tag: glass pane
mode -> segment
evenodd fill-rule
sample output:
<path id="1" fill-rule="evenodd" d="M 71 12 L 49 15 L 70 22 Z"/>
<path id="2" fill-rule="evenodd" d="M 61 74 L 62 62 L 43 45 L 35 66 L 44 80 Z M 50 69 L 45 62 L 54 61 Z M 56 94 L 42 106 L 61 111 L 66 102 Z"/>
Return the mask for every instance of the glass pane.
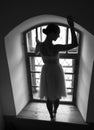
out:
<path id="1" fill-rule="evenodd" d="M 66 88 L 72 88 L 73 86 L 72 85 L 72 81 L 67 81 L 65 82 L 66 84 Z"/>
<path id="2" fill-rule="evenodd" d="M 27 33 L 26 32 L 26 36 L 27 50 L 29 52 L 34 52 L 36 45 L 36 29 L 32 29 L 32 30 Z"/>
<path id="3" fill-rule="evenodd" d="M 26 42 L 27 48 L 27 52 L 30 52 L 31 48 L 30 44 L 31 46 L 31 40 L 32 36 L 31 35 L 31 31 L 27 33 L 26 36 Z"/>
<path id="4" fill-rule="evenodd" d="M 67 94 L 72 95 L 73 93 L 73 89 L 67 89 Z"/>
<path id="5" fill-rule="evenodd" d="M 70 29 L 68 29 L 68 44 L 72 44 L 72 40 L 71 33 Z M 68 51 L 68 53 L 72 54 L 75 53 L 73 54 L 77 53 L 78 53 L 78 47 L 74 48 Z M 79 34 L 76 30 L 75 32 L 77 37 L 78 42 L 79 44 Z"/>
<path id="6" fill-rule="evenodd" d="M 71 44 L 72 42 L 72 40 L 70 28 L 68 30 L 68 44 Z M 76 30 L 75 33 L 77 37 L 77 41 L 79 38 L 79 34 Z M 78 42 L 79 44 L 79 41 Z"/>
<path id="7" fill-rule="evenodd" d="M 38 39 L 41 43 L 42 42 L 45 40 L 46 36 L 43 32 L 43 28 L 44 29 L 48 26 L 46 25 L 44 26 L 38 27 Z"/>
<path id="8" fill-rule="evenodd" d="M 31 73 L 31 78 L 32 86 L 39 86 L 40 82 L 40 73 Z"/>
<path id="9" fill-rule="evenodd" d="M 69 74 L 65 74 L 65 80 L 72 80 L 73 79 L 73 75 Z"/>
<path id="10" fill-rule="evenodd" d="M 72 43 L 71 39 L 72 40 L 71 36 L 71 32 L 69 27 L 68 32 L 68 44 L 71 44 Z"/>
<path id="11" fill-rule="evenodd" d="M 36 29 L 32 29 L 32 30 L 26 33 L 26 39 L 27 47 L 27 51 L 30 52 L 34 53 L 34 52 L 36 45 Z M 54 43 L 52 44 L 61 44 L 65 45 L 66 43 L 66 37 L 67 33 L 66 35 L 67 31 L 66 32 L 67 28 L 68 27 L 60 26 L 59 25 L 60 30 L 60 34 L 57 40 L 52 42 Z M 47 27 L 47 25 L 43 26 L 41 26 L 37 28 L 38 36 L 39 41 L 43 42 L 45 40 L 46 36 L 43 32 L 43 29 Z M 68 44 L 71 44 L 72 40 L 71 36 L 70 27 L 68 30 Z M 68 53 L 78 53 L 78 47 L 75 48 L 70 50 L 69 49 Z M 78 44 L 79 42 L 79 34 L 76 30 L 75 32 L 77 36 Z M 66 51 L 62 52 L 59 53 L 66 53 Z"/>
<path id="12" fill-rule="evenodd" d="M 35 62 L 34 57 L 29 57 L 30 65 L 30 69 L 31 71 L 35 71 Z"/>
<path id="13" fill-rule="evenodd" d="M 34 73 L 33 74 L 32 72 L 31 77 L 32 86 L 36 86 L 36 77 Z"/>
<path id="14" fill-rule="evenodd" d="M 38 39 L 40 42 L 42 38 L 41 37 L 41 27 L 39 27 L 37 28 L 38 34 Z"/>
<path id="15" fill-rule="evenodd" d="M 34 99 L 39 99 L 38 95 L 40 82 L 41 71 L 43 63 L 42 58 L 40 57 L 31 57 L 30 60 L 30 65 L 32 69 L 30 69 L 36 73 L 31 73 L 32 87 L 33 95 Z M 74 76 L 74 75 L 68 73 L 72 73 L 73 71 L 73 61 L 75 60 L 71 59 L 60 59 L 60 62 L 62 66 L 63 71 L 64 69 L 65 75 L 65 82 L 66 86 L 67 96 L 64 100 L 64 98 L 61 99 L 61 101 L 72 101 L 72 90 L 68 88 L 73 88 Z"/>
<path id="16" fill-rule="evenodd" d="M 72 66 L 73 64 L 72 59 L 59 59 L 60 64 L 63 66 Z"/>
<path id="17" fill-rule="evenodd" d="M 31 49 L 31 51 L 35 49 L 36 45 L 36 29 L 33 29 L 31 32 L 32 36 Z"/>
<path id="18" fill-rule="evenodd" d="M 44 64 L 42 58 L 40 57 L 36 57 L 34 58 L 35 62 L 35 66 L 36 65 L 42 66 Z"/>
<path id="19" fill-rule="evenodd" d="M 64 73 L 73 73 L 73 68 L 71 67 L 62 67 L 64 71 Z"/>
<path id="20" fill-rule="evenodd" d="M 37 72 L 41 72 L 42 68 L 42 65 L 41 67 L 39 66 L 35 66 L 35 71 Z"/>
<path id="21" fill-rule="evenodd" d="M 46 25 L 44 26 L 42 26 L 42 42 L 45 40 L 46 36 L 43 32 L 43 28 L 44 29 L 48 26 Z"/>
<path id="22" fill-rule="evenodd" d="M 29 58 L 30 60 L 30 70 L 32 71 L 41 72 L 42 67 L 43 63 L 43 62 L 41 57 L 31 57 Z"/>
<path id="23" fill-rule="evenodd" d="M 72 101 L 73 96 L 72 93 L 73 89 L 69 89 L 69 88 L 73 88 L 74 78 L 74 74 L 71 73 L 74 73 L 74 63 L 75 63 L 73 59 L 64 59 L 60 58 L 59 61 L 62 66 L 63 71 L 64 69 L 65 76 L 65 80 L 67 93 L 67 97 L 66 98 L 62 98 L 61 101 Z M 29 58 L 30 64 L 31 76 L 32 90 L 34 90 L 33 96 L 34 98 L 38 99 L 38 97 L 39 88 L 41 72 L 43 64 L 44 64 L 41 57 L 31 57 Z M 34 52 L 36 45 L 36 34 L 37 32 L 38 40 L 42 42 L 45 40 L 46 36 L 43 32 L 43 29 L 47 27 L 47 25 L 42 25 L 44 26 L 37 27 L 37 31 L 36 28 L 32 29 L 32 30 L 26 33 L 26 41 L 27 49 L 27 53 L 29 52 L 34 53 Z M 68 29 L 68 35 L 67 32 L 67 27 L 59 25 L 60 29 L 60 35 L 56 41 L 53 41 L 53 44 L 63 44 L 63 45 L 67 44 L 71 44 L 72 41 L 70 29 Z M 75 48 L 68 51 L 67 52 L 68 54 L 72 54 L 76 53 L 77 55 L 78 51 L 78 47 Z M 79 36 L 80 34 L 76 31 L 75 31 L 77 36 L 78 44 L 79 42 Z M 66 54 L 66 50 L 65 52 L 61 52 L 60 51 L 61 55 L 63 54 L 61 53 Z M 36 91 L 37 93 L 37 94 L 35 93 Z M 34 97 L 36 95 L 37 97 Z M 67 38 L 69 39 L 66 39 Z M 69 43 L 66 43 L 67 42 Z"/>
<path id="24" fill-rule="evenodd" d="M 62 45 L 66 44 L 66 27 L 60 26 L 59 25 L 60 31 L 60 33 L 58 39 L 55 41 L 53 41 L 54 46 L 56 44 L 64 44 Z"/>

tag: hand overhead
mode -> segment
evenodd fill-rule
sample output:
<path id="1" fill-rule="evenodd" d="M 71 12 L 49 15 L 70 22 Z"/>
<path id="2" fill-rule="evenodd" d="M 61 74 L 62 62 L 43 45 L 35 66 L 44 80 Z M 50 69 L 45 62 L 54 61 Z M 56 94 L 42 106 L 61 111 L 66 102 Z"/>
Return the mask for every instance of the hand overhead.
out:
<path id="1" fill-rule="evenodd" d="M 67 16 L 67 21 L 70 27 L 74 27 L 74 22 L 72 16 Z"/>

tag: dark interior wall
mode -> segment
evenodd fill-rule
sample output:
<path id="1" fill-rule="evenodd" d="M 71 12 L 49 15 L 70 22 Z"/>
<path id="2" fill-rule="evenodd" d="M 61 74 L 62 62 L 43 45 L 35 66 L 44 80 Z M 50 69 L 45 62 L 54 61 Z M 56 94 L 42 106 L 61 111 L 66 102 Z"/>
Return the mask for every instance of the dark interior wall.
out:
<path id="1" fill-rule="evenodd" d="M 10 77 L 9 72 L 7 61 L 5 49 L 4 44 L 4 40 L 1 36 L 0 39 L 0 105 L 2 106 L 2 110 L 3 114 L 10 115 L 8 114 L 13 115 L 15 114 L 15 108 L 13 99 L 13 95 L 11 87 Z"/>
<path id="2" fill-rule="evenodd" d="M 77 23 L 79 24 L 88 30 L 92 33 L 94 34 L 94 14 L 93 1 L 85 0 L 70 0 L 72 1 L 66 0 L 39 0 L 33 0 L 31 1 L 12 1 L 2 1 L 0 5 L 0 33 L 1 31 L 3 35 L 6 35 L 11 30 L 19 24 L 25 20 L 34 16 L 40 15 L 43 14 L 50 14 L 59 15 L 65 17 L 68 15 L 72 15 Z"/>
<path id="3" fill-rule="evenodd" d="M 1 101 L 0 104 L 0 130 L 4 130 L 4 121 L 2 112 L 1 105 Z"/>

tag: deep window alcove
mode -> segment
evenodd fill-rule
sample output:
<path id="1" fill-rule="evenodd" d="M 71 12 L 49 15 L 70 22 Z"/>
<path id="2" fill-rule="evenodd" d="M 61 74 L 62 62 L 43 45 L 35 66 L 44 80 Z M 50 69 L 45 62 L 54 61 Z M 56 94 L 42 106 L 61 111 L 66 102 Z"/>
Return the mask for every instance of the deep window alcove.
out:
<path id="1" fill-rule="evenodd" d="M 38 96 L 40 80 L 42 65 L 43 67 L 43 62 L 41 56 L 35 54 L 36 41 L 36 37 L 38 37 L 38 40 L 42 42 L 45 40 L 46 36 L 42 31 L 43 29 L 47 27 L 47 23 L 43 23 L 39 25 L 37 25 L 27 30 L 23 33 L 24 35 L 24 44 L 26 56 L 26 62 L 28 69 L 29 87 L 33 88 L 31 90 L 33 100 L 37 100 L 40 101 L 39 97 Z M 79 46 L 77 47 L 72 49 L 68 51 L 60 52 L 59 54 L 60 56 L 59 61 L 62 66 L 63 71 L 64 69 L 65 77 L 66 89 L 67 93 L 67 97 L 60 100 L 62 102 L 67 102 L 73 103 L 75 94 L 76 94 L 76 89 L 78 71 L 79 61 Z M 65 24 L 63 24 L 57 23 L 60 29 L 60 34 L 59 38 L 55 41 L 53 41 L 53 44 L 61 44 L 65 45 L 66 44 L 70 44 L 72 43 L 71 39 L 71 35 L 69 26 Z M 77 37 L 78 43 L 80 43 L 80 39 L 81 35 L 79 30 L 75 29 L 75 32 Z M 44 98 L 43 100 L 45 100 Z"/>

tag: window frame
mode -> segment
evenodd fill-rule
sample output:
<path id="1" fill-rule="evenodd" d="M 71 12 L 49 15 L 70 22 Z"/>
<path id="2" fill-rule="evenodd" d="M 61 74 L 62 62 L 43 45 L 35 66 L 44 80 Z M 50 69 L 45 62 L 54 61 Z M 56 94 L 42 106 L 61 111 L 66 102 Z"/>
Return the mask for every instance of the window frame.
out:
<path id="1" fill-rule="evenodd" d="M 31 56 L 37 57 L 35 56 L 40 57 L 40 55 L 35 55 L 35 53 L 31 53 L 27 51 L 28 49 L 27 50 L 26 39 L 26 33 L 34 29 L 35 29 L 40 26 L 44 26 L 52 22 L 46 22 L 48 23 L 44 23 L 38 24 L 30 28 L 23 32 L 23 42 L 25 54 L 26 65 L 27 73 L 28 84 L 30 99 L 33 101 L 45 102 L 45 99 L 44 101 L 42 100 L 33 99 L 32 89 L 31 85 L 32 87 L 31 74 L 30 65 L 29 61 L 29 57 L 33 57 Z M 61 59 L 62 58 L 69 59 L 75 59 L 75 64 L 74 69 L 78 68 L 76 69 L 78 70 L 73 70 L 75 71 L 74 74 L 75 72 L 74 80 L 73 95 L 73 97 L 72 102 L 69 102 L 63 101 L 63 103 L 68 104 L 66 103 L 70 104 L 74 104 L 76 103 L 76 99 L 77 85 L 78 79 L 79 61 L 80 57 L 81 45 L 80 46 L 81 42 L 81 31 L 75 28 L 75 32 L 76 30 L 79 34 L 79 42 L 78 53 L 76 54 L 70 54 L 68 53 L 64 54 L 60 54 Z M 60 26 L 63 26 L 67 28 L 67 34 L 66 36 L 68 40 L 68 30 L 69 26 L 65 24 L 56 22 L 54 22 Z M 66 43 L 68 43 L 67 40 Z"/>

